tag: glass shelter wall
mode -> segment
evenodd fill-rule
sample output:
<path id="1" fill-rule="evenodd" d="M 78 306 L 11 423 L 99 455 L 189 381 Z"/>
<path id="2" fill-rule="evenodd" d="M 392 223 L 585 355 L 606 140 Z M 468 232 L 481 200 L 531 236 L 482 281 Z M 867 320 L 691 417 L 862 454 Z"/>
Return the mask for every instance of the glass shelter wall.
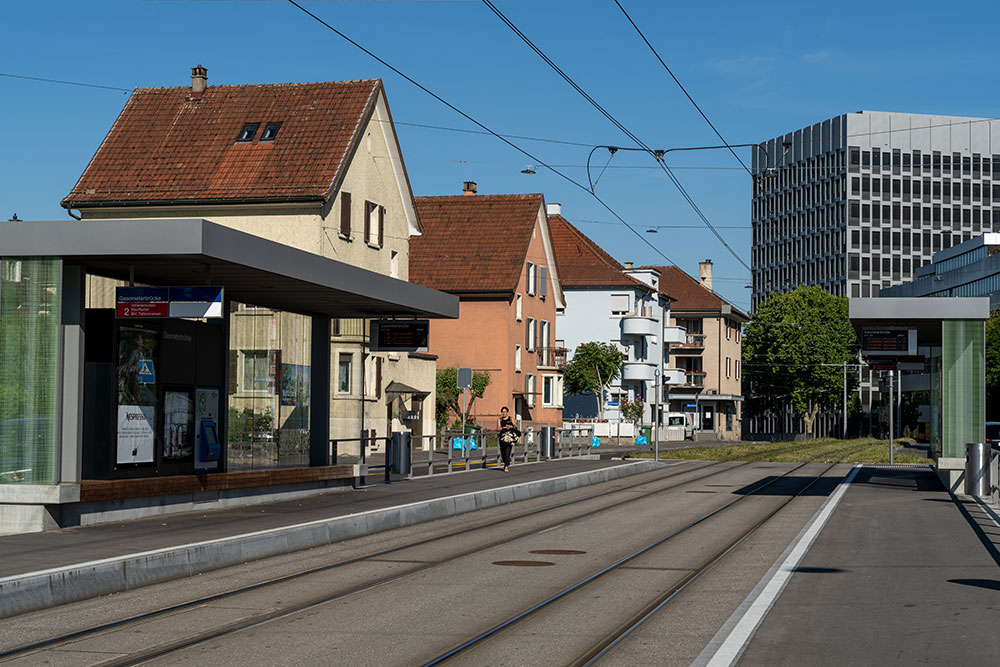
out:
<path id="1" fill-rule="evenodd" d="M 58 258 L 34 257 L 30 258 L 0 257 L 0 483 L 57 484 L 60 375 L 60 321 L 62 261 Z"/>
<path id="2" fill-rule="evenodd" d="M 309 465 L 311 397 L 311 317 L 233 302 L 230 309 L 228 428 L 228 470 L 233 471 L 282 467 L 304 467 Z"/>

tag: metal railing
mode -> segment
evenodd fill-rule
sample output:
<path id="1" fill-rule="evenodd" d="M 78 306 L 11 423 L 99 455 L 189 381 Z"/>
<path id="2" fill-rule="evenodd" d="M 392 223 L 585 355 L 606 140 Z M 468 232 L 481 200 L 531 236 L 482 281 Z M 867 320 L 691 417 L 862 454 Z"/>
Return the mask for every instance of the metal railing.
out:
<path id="1" fill-rule="evenodd" d="M 540 347 L 538 350 L 539 357 L 538 362 L 538 367 L 555 368 L 562 368 L 566 366 L 567 360 L 568 349 L 564 347 Z"/>
<path id="2" fill-rule="evenodd" d="M 675 343 L 671 344 L 671 350 L 676 351 L 688 349 L 703 349 L 705 346 L 705 335 L 702 334 L 689 333 L 685 335 L 685 342 L 681 343 Z"/>
<path id="3" fill-rule="evenodd" d="M 464 435 L 459 432 L 420 436 L 412 436 L 410 444 L 409 469 L 406 473 L 407 478 L 418 476 L 483 469 L 499 464 L 500 456 L 497 431 L 480 431 Z M 522 437 L 512 450 L 512 462 L 519 463 L 584 456 L 591 453 L 594 436 L 594 426 L 588 425 L 556 428 L 551 426 L 552 447 L 550 456 L 546 456 L 545 430 L 550 425 L 533 423 L 522 426 Z M 330 465 L 351 464 L 367 465 L 368 474 L 380 474 L 385 482 L 390 483 L 393 472 L 394 444 L 391 437 L 338 438 L 330 440 Z M 383 452 L 369 452 L 373 445 L 382 445 Z M 364 485 L 366 477 L 362 476 L 356 484 Z"/>
<path id="4" fill-rule="evenodd" d="M 685 382 L 683 386 L 694 387 L 700 387 L 704 386 L 705 380 L 707 374 L 704 372 L 690 371 L 685 373 Z"/>

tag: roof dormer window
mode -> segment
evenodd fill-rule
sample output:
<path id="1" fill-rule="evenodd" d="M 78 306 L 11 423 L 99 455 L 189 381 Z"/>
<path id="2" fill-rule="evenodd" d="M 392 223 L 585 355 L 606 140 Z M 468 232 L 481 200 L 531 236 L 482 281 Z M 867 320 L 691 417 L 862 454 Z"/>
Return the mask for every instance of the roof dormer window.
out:
<path id="1" fill-rule="evenodd" d="M 237 143 L 248 143 L 252 141 L 261 123 L 245 123 L 236 140 Z"/>
<path id="2" fill-rule="evenodd" d="M 275 138 L 278 131 L 281 126 L 281 122 L 268 122 L 260 138 L 260 141 L 273 141 Z"/>

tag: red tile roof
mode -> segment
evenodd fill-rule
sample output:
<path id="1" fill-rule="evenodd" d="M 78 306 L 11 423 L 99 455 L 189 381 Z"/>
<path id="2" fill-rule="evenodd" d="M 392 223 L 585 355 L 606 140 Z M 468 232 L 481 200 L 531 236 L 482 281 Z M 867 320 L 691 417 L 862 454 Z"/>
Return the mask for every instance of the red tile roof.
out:
<path id="1" fill-rule="evenodd" d="M 563 288 L 604 286 L 617 287 L 641 287 L 648 291 L 653 291 L 652 287 L 624 273 L 624 267 L 612 257 L 560 215 L 548 215 L 548 221 L 555 259 L 559 272 L 560 282 Z"/>
<path id="2" fill-rule="evenodd" d="M 509 195 L 439 196 L 415 198 L 417 212 L 423 231 L 422 235 L 409 238 L 409 278 L 411 282 L 447 292 L 514 292 L 517 288 L 534 227 L 544 202 L 542 194 L 513 194 Z"/>
<path id="3" fill-rule="evenodd" d="M 712 291 L 703 286 L 699 281 L 676 266 L 645 266 L 640 268 L 653 269 L 660 272 L 660 289 L 668 294 L 676 300 L 671 306 L 672 311 L 700 310 L 720 310 L 724 304 L 732 305 Z M 745 317 L 748 317 L 734 306 L 732 306 L 733 313 Z"/>
<path id="4" fill-rule="evenodd" d="M 323 201 L 337 184 L 368 113 L 383 88 L 380 79 L 359 81 L 258 85 L 209 86 L 199 100 L 191 99 L 189 87 L 147 88 L 135 90 L 74 188 L 61 204 L 68 208 L 102 205 L 124 205 L 257 200 Z M 245 123 L 261 123 L 252 143 L 235 143 Z M 282 122 L 273 142 L 257 142 L 268 122 Z"/>

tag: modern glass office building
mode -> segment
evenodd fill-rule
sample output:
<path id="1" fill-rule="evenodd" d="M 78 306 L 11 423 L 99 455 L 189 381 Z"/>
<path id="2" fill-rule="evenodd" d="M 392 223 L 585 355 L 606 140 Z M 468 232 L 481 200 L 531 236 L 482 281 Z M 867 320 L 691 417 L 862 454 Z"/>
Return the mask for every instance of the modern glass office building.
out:
<path id="1" fill-rule="evenodd" d="M 932 255 L 987 232 L 1000 231 L 1000 120 L 885 112 L 864 111 L 846 114 L 764 141 L 754 152 L 754 172 L 762 175 L 754 183 L 752 203 L 753 249 L 752 305 L 754 309 L 772 294 L 793 290 L 799 285 L 819 285 L 833 294 L 854 297 L 876 297 L 882 289 L 911 280 L 919 267 L 930 263 Z"/>

